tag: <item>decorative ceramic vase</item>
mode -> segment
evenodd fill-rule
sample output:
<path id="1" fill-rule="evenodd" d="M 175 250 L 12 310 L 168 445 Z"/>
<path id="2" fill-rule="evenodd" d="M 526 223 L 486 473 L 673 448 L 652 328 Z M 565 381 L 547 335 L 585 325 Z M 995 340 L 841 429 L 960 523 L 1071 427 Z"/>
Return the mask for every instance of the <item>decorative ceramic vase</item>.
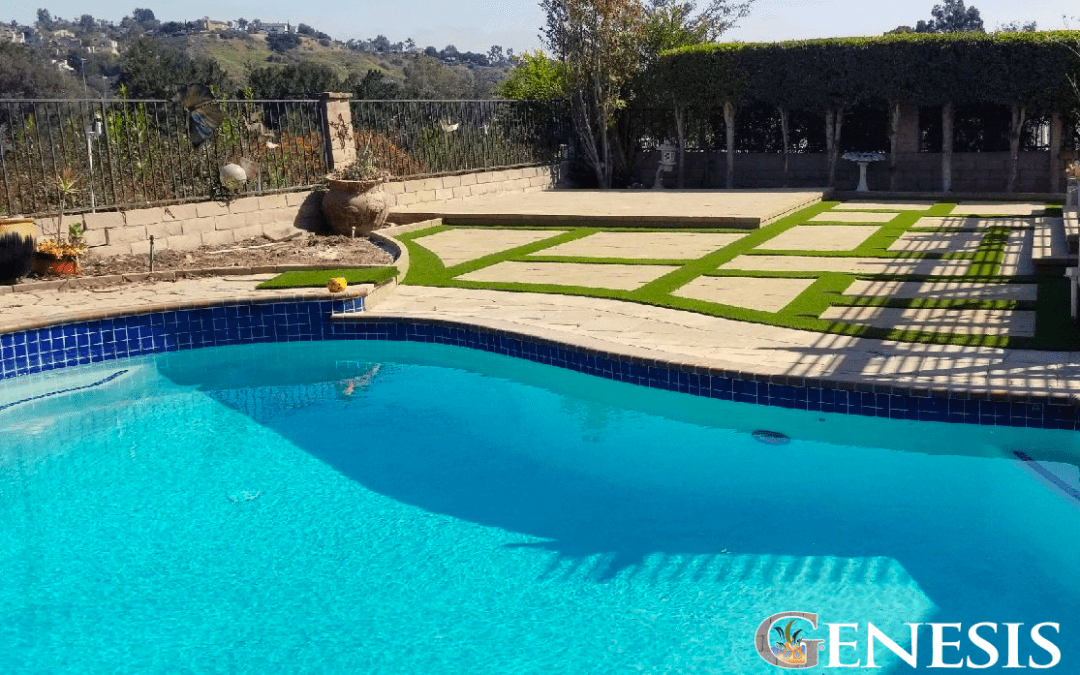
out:
<path id="1" fill-rule="evenodd" d="M 77 258 L 58 257 L 45 253 L 37 252 L 33 257 L 33 271 L 42 274 L 51 274 L 74 275 L 82 272 L 82 268 Z"/>
<path id="2" fill-rule="evenodd" d="M 32 271 L 36 247 L 35 228 L 33 220 L 28 218 L 1 218 L 0 223 L 0 281 L 11 281 L 20 279 Z"/>
<path id="3" fill-rule="evenodd" d="M 384 224 L 389 210 L 386 198 L 382 190 L 383 179 L 362 181 L 342 180 L 328 177 L 329 190 L 324 195 L 321 208 L 334 234 L 349 236 L 355 234 L 366 235 Z"/>

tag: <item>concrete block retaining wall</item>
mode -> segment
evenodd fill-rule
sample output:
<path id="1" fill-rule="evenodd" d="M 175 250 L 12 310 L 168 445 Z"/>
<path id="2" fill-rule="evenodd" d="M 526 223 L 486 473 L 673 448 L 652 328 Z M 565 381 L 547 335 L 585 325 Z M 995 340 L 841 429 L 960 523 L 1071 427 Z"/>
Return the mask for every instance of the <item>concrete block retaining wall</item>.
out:
<path id="1" fill-rule="evenodd" d="M 276 239 L 301 231 L 318 231 L 325 225 L 320 209 L 322 192 L 306 191 L 236 199 L 230 202 L 201 202 L 123 211 L 65 215 L 60 231 L 66 235 L 70 223 L 83 223 L 90 254 L 101 257 L 125 254 L 148 254 L 149 238 L 153 234 L 156 249 L 191 250 L 203 245 L 221 245 L 264 235 Z M 389 207 L 447 200 L 456 200 L 493 193 L 540 191 L 554 187 L 556 170 L 548 165 L 389 182 L 384 185 Z M 56 236 L 56 218 L 41 218 L 36 221 L 39 238 Z"/>

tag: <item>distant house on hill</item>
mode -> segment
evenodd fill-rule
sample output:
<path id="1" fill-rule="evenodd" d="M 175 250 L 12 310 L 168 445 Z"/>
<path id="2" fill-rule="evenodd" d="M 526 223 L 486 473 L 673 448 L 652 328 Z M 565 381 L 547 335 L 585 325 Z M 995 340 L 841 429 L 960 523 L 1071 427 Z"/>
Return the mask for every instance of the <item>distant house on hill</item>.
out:
<path id="1" fill-rule="evenodd" d="M 57 40 L 67 38 L 73 38 L 76 36 L 73 32 L 66 29 L 59 29 L 51 33 L 52 38 Z"/>
<path id="2" fill-rule="evenodd" d="M 118 54 L 118 42 L 109 38 L 100 36 L 94 36 L 90 41 L 89 51 L 92 53 Z"/>
<path id="3" fill-rule="evenodd" d="M 296 28 L 287 22 L 285 23 L 261 23 L 261 30 L 269 34 L 279 34 L 296 33 Z"/>
<path id="4" fill-rule="evenodd" d="M 23 32 L 20 30 L 14 29 L 8 26 L 0 26 L 0 43 L 5 43 L 10 42 L 20 44 L 25 43 L 25 38 Z"/>
<path id="5" fill-rule="evenodd" d="M 201 21 L 203 30 L 207 32 L 222 32 L 230 30 L 232 26 L 232 22 L 228 21 L 216 21 L 204 16 Z"/>

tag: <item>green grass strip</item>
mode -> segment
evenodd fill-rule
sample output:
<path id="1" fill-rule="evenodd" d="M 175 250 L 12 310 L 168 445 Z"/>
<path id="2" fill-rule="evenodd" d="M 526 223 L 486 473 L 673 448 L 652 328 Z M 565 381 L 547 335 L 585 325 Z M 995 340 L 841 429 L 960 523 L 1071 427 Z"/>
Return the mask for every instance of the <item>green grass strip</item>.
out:
<path id="1" fill-rule="evenodd" d="M 331 278 L 344 277 L 349 284 L 381 284 L 395 277 L 398 273 L 398 268 L 391 266 L 379 267 L 330 269 L 297 270 L 285 272 L 258 285 L 256 289 L 278 289 L 324 287 Z"/>
<path id="2" fill-rule="evenodd" d="M 1000 274 L 1001 267 L 1004 259 L 1009 237 L 1009 228 L 995 227 L 988 228 L 973 258 L 973 262 L 968 271 L 967 276 L 991 276 Z"/>
<path id="3" fill-rule="evenodd" d="M 839 297 L 855 280 L 854 275 L 843 273 L 830 272 L 821 274 L 815 282 L 777 314 L 781 316 L 794 320 L 802 319 L 811 319 L 815 320 L 834 303 L 835 298 Z"/>
<path id="4" fill-rule="evenodd" d="M 1056 276 L 1040 275 L 1038 279 L 1038 292 L 1036 306 L 1036 329 L 1035 338 L 1018 338 L 1010 345 L 1022 348 L 1060 350 L 1076 350 L 1080 344 L 1080 328 L 1070 315 L 1070 279 Z"/>

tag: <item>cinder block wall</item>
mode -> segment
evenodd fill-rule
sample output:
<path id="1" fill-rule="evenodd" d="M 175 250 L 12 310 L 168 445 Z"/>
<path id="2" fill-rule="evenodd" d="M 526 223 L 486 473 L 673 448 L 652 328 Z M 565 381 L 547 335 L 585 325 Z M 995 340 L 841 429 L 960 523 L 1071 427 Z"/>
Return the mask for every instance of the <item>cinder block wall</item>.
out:
<path id="1" fill-rule="evenodd" d="M 154 236 L 155 249 L 191 250 L 203 245 L 223 245 L 263 235 L 277 239 L 299 231 L 319 231 L 326 226 L 320 209 L 322 193 L 306 191 L 236 199 L 230 202 L 201 202 L 116 212 L 88 213 L 65 216 L 61 227 L 65 236 L 71 223 L 83 223 L 90 254 L 101 257 L 125 254 L 148 254 L 150 246 L 149 237 Z M 538 191 L 554 187 L 556 172 L 552 166 L 537 166 L 385 183 L 383 188 L 390 208 L 430 202 L 458 200 L 487 194 Z M 56 218 L 43 218 L 36 221 L 39 238 L 56 236 Z"/>
<path id="2" fill-rule="evenodd" d="M 408 206 L 438 201 L 452 201 L 489 194 L 513 192 L 531 192 L 554 188 L 556 181 L 556 169 L 550 166 L 535 166 L 522 168 L 480 172 L 387 183 L 384 187 L 391 208 Z"/>

